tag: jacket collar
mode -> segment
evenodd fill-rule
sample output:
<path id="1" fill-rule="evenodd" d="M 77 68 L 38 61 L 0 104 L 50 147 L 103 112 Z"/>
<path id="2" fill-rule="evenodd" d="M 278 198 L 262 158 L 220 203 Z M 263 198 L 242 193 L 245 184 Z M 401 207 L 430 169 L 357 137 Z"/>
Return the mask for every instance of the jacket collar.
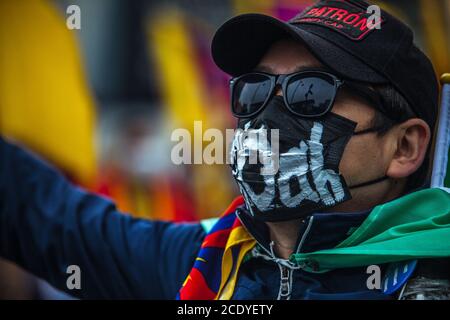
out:
<path id="1" fill-rule="evenodd" d="M 304 219 L 301 224 L 297 241 L 297 253 L 304 253 L 333 248 L 348 237 L 352 231 L 359 227 L 369 214 L 370 210 L 367 211 L 354 213 L 316 213 Z M 263 222 L 253 218 L 244 205 L 237 208 L 236 213 L 243 225 L 247 230 L 263 248 L 267 251 L 271 252 L 269 231 L 267 225 Z"/>

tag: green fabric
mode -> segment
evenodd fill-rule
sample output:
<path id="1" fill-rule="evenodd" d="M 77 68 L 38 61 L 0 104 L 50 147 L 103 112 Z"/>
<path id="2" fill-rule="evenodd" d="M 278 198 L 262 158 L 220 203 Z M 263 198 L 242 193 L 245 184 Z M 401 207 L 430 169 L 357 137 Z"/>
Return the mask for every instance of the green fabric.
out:
<path id="1" fill-rule="evenodd" d="M 306 270 L 312 272 L 325 272 L 331 269 L 353 267 L 423 258 L 450 257 L 450 193 L 442 189 L 434 188 L 420 191 L 410 194 L 385 204 L 375 207 L 360 227 L 334 249 L 323 250 L 310 253 L 292 254 L 291 261 L 301 266 Z"/>

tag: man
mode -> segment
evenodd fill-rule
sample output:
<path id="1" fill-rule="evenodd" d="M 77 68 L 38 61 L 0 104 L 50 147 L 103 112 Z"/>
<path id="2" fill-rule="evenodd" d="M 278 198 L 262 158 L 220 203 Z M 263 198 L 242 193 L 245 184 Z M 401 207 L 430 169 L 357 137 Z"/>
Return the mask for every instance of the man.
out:
<path id="1" fill-rule="evenodd" d="M 232 171 L 243 196 L 236 199 L 217 221 L 187 224 L 140 220 L 119 213 L 111 202 L 72 186 L 55 170 L 26 152 L 3 141 L 0 145 L 0 254 L 24 267 L 62 290 L 66 290 L 67 266 L 78 265 L 81 271 L 81 289 L 68 292 L 82 298 L 238 299 L 382 299 L 449 298 L 450 214 L 450 195 L 443 189 L 427 189 L 426 176 L 429 164 L 429 148 L 438 108 L 438 87 L 430 60 L 413 44 L 412 30 L 386 12 L 381 12 L 381 23 L 370 28 L 366 2 L 348 1 L 320 1 L 286 23 L 264 15 L 243 15 L 226 22 L 217 32 L 212 44 L 213 58 L 221 69 L 232 75 L 232 112 L 239 119 L 237 132 L 231 148 Z M 249 155 L 253 152 L 277 157 L 280 167 L 273 172 L 262 171 L 274 163 L 250 164 Z M 278 129 L 278 152 L 264 140 L 254 139 L 250 132 L 275 134 Z"/>

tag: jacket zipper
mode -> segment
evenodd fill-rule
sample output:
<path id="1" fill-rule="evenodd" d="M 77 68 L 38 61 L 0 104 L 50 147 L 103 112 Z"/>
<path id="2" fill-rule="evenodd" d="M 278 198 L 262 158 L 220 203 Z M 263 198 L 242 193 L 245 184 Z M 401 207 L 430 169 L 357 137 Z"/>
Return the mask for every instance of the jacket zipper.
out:
<path id="1" fill-rule="evenodd" d="M 278 264 L 280 271 L 280 286 L 278 295 L 277 300 L 290 300 L 292 292 L 293 272 L 294 274 L 295 269 L 287 267 L 279 263 Z M 302 247 L 311 228 L 312 223 L 314 218 L 312 215 L 309 219 L 307 227 L 303 234 L 298 247 L 296 253 L 299 253 Z"/>
<path id="2" fill-rule="evenodd" d="M 292 290 L 293 275 L 293 271 L 297 269 L 301 269 L 301 267 L 297 268 L 293 267 L 288 267 L 283 263 L 280 262 L 280 259 L 276 258 L 272 248 L 270 252 L 267 248 L 266 248 L 256 239 L 255 239 L 260 248 L 261 248 L 269 255 L 267 256 L 260 253 L 256 253 L 256 255 L 265 259 L 275 261 L 279 267 L 280 271 L 280 287 L 278 296 L 276 300 L 288 300 L 291 298 Z M 310 216 L 308 219 L 308 224 L 304 232 L 297 248 L 296 253 L 299 253 L 302 247 L 311 228 L 314 217 Z M 286 261 L 286 265 L 291 262 Z M 239 219 L 239 213 L 238 215 Z"/>

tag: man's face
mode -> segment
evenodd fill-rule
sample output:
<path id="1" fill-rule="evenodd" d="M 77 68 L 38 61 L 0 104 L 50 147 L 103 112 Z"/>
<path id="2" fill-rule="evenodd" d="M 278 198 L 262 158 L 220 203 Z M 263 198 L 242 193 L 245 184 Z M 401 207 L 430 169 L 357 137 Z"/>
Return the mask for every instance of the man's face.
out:
<path id="1" fill-rule="evenodd" d="M 384 176 L 388 165 L 388 160 L 386 156 L 389 146 L 388 135 L 379 136 L 375 133 L 371 133 L 352 137 L 344 150 L 343 156 L 339 166 L 340 172 L 344 177 L 348 185 L 355 185 Z M 288 40 L 283 40 L 273 44 L 257 66 L 256 70 L 275 74 L 287 74 L 295 72 L 302 68 L 324 68 L 323 64 L 315 58 L 305 46 Z M 371 127 L 371 122 L 375 115 L 375 110 L 361 98 L 344 90 L 339 90 L 335 102 L 331 111 L 357 123 L 356 131 L 360 131 Z M 331 210 L 360 210 L 364 208 L 365 198 L 370 194 L 386 192 L 387 184 L 380 183 L 351 191 L 353 199 L 334 208 Z M 282 95 L 281 89 L 277 89 L 277 95 Z"/>

